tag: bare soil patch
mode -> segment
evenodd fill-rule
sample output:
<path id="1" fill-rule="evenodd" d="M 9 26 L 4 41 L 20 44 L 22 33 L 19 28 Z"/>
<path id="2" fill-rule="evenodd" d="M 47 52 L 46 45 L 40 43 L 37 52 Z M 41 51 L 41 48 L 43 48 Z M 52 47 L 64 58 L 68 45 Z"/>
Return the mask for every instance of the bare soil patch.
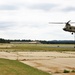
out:
<path id="1" fill-rule="evenodd" d="M 9 52 L 11 53 L 5 52 L 0 52 L 0 58 L 12 59 L 13 60 L 18 60 L 33 67 L 37 68 L 41 70 L 45 71 L 49 73 L 52 73 L 54 75 L 75 75 L 75 73 L 73 73 L 70 71 L 75 70 L 75 52 Z M 70 72 L 71 73 L 63 73 L 64 70 L 69 70 Z"/>

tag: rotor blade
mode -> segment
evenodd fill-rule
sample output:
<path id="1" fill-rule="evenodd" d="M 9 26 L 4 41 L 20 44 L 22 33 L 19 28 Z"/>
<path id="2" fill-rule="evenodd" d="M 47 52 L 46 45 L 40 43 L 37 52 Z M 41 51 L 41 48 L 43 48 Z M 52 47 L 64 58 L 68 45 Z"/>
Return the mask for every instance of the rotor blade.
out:
<path id="1" fill-rule="evenodd" d="M 69 22 L 71 23 L 75 23 L 75 22 Z"/>
<path id="2" fill-rule="evenodd" d="M 49 24 L 65 24 L 65 22 L 49 22 Z"/>

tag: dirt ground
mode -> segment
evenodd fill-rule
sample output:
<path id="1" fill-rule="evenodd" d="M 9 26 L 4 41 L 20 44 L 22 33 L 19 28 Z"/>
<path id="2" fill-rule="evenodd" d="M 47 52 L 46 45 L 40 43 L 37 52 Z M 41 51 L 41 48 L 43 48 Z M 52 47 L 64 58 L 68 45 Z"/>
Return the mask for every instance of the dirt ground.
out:
<path id="1" fill-rule="evenodd" d="M 0 52 L 0 58 L 12 59 L 13 60 L 18 60 L 33 67 L 34 67 L 47 72 L 52 74 L 53 75 L 75 75 L 75 73 L 72 73 L 73 70 L 75 70 L 75 52 L 9 52 L 11 53 L 7 52 Z M 64 70 L 67 70 L 71 72 L 69 73 L 64 73 L 63 74 Z"/>

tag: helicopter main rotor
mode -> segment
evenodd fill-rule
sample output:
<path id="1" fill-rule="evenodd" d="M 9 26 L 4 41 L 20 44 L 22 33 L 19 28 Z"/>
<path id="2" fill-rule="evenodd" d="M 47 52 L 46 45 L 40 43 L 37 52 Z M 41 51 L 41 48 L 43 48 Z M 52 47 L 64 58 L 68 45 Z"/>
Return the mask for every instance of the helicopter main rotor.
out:
<path id="1" fill-rule="evenodd" d="M 71 22 L 71 20 L 67 21 L 69 22 L 49 22 L 49 24 L 65 24 L 70 23 L 71 24 L 75 23 L 75 22 Z"/>

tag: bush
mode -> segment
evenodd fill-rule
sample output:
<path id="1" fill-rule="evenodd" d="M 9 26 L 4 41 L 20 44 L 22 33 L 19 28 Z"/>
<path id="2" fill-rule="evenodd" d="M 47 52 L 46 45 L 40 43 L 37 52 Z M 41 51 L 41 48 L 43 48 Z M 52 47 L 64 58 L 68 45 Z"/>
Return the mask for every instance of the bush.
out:
<path id="1" fill-rule="evenodd" d="M 75 73 L 75 70 L 70 71 L 73 72 Z"/>
<path id="2" fill-rule="evenodd" d="M 63 74 L 64 73 L 70 73 L 70 71 L 68 70 L 64 70 Z"/>

